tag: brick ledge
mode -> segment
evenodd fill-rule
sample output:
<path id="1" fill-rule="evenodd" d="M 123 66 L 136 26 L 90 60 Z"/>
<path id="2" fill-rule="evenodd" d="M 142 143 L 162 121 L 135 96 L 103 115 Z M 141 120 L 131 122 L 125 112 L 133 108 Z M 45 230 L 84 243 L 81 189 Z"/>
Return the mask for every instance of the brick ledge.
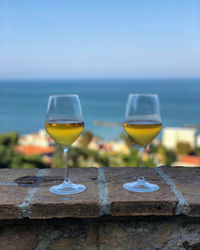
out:
<path id="1" fill-rule="evenodd" d="M 79 194 L 66 196 L 51 194 L 48 190 L 50 186 L 57 184 L 61 182 L 64 174 L 64 169 L 22 169 L 18 170 L 10 169 L 0 169 L 0 219 L 20 219 L 24 218 L 37 219 L 62 218 L 66 217 L 83 218 L 98 218 L 104 215 L 113 216 L 164 216 L 185 215 L 189 217 L 200 217 L 200 199 L 199 195 L 200 187 L 200 167 L 191 168 L 175 167 L 143 168 L 143 174 L 147 180 L 160 186 L 160 190 L 153 193 L 146 193 L 142 194 L 129 192 L 123 189 L 123 184 L 127 182 L 134 181 L 138 175 L 138 169 L 125 167 L 123 168 L 111 168 L 106 167 L 102 168 L 84 168 L 70 169 L 70 175 L 73 182 L 85 184 L 88 189 L 84 192 Z"/>

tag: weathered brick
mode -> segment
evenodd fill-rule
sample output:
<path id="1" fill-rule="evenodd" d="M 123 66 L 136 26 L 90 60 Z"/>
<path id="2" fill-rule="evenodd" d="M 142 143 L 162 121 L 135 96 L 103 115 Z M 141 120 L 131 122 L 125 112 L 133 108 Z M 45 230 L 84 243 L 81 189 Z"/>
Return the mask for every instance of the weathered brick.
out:
<path id="1" fill-rule="evenodd" d="M 150 220 L 140 219 L 138 220 L 134 218 L 115 221 L 105 221 L 101 222 L 99 228 L 98 240 L 99 250 L 125 250 L 140 249 L 144 250 L 159 249 L 174 249 L 178 250 L 191 249 L 196 250 L 200 249 L 200 223 L 195 223 L 187 222 L 176 219 L 171 220 L 168 218 L 163 218 L 155 217 Z"/>
<path id="2" fill-rule="evenodd" d="M 16 186 L 0 186 L 0 219 L 18 219 L 23 217 L 23 215 L 20 207 L 18 206 L 23 203 L 26 196 L 28 192 L 29 188 L 25 188 Z"/>
<path id="3" fill-rule="evenodd" d="M 162 169 L 164 172 L 166 174 L 171 178 L 176 186 L 176 187 L 181 193 L 187 204 L 188 208 L 188 214 L 189 216 L 200 217 L 200 167 L 163 167 Z"/>
<path id="4" fill-rule="evenodd" d="M 49 192 L 49 188 L 53 185 L 59 184 L 63 181 L 64 169 L 50 169 L 46 177 L 49 177 L 49 181 L 47 181 L 40 183 L 40 186 L 30 203 L 30 212 L 31 218 L 50 218 L 55 217 L 59 218 L 66 217 L 75 217 L 79 218 L 84 217 L 100 217 L 99 206 L 99 195 L 97 177 L 97 168 L 80 168 L 78 169 L 74 168 L 70 170 L 70 177 L 74 183 L 80 183 L 86 186 L 87 190 L 79 194 L 69 195 L 59 195 L 53 194 Z"/>
<path id="5" fill-rule="evenodd" d="M 137 193 L 128 191 L 123 188 L 123 184 L 136 180 L 138 176 L 138 168 L 127 168 L 104 168 L 104 173 L 107 184 L 108 190 L 108 201 L 110 202 L 111 212 L 112 216 L 130 216 L 165 215 L 171 215 L 175 214 L 175 210 L 177 203 L 177 199 L 171 191 L 168 185 L 158 176 L 153 168 L 143 168 L 143 174 L 147 181 L 158 184 L 160 188 L 158 191 L 150 193 Z"/>
<path id="6" fill-rule="evenodd" d="M 27 226 L 28 225 L 7 224 L 9 225 L 4 225 L 0 227 L 0 249 L 3 250 L 30 250 L 34 249 L 37 245 L 37 232 L 35 228 L 31 225 Z"/>
<path id="7" fill-rule="evenodd" d="M 15 180 L 18 178 L 26 176 L 36 176 L 37 172 L 38 174 L 39 169 L 35 168 L 33 169 L 1 169 L 0 172 L 0 183 L 3 182 L 3 183 L 8 182 L 16 183 L 15 182 Z"/>

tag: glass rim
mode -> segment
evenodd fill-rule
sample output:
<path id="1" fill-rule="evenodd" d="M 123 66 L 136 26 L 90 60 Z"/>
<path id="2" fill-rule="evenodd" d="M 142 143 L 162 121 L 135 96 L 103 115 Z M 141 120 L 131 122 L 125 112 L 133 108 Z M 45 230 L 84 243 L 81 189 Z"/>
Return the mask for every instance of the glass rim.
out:
<path id="1" fill-rule="evenodd" d="M 79 97 L 79 95 L 77 94 L 53 94 L 55 95 L 50 95 L 49 98 L 52 97 L 71 97 L 69 96 Z"/>

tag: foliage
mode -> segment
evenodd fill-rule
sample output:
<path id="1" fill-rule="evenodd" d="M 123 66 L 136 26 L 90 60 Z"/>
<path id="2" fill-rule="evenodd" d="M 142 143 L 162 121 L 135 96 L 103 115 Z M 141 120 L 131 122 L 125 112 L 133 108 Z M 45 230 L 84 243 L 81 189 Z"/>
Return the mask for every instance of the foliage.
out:
<path id="1" fill-rule="evenodd" d="M 155 161 L 153 157 L 148 157 L 148 158 L 143 164 L 144 167 L 156 167 L 156 165 Z"/>
<path id="2" fill-rule="evenodd" d="M 88 148 L 88 145 L 92 139 L 93 135 L 90 131 L 86 131 L 81 138 L 79 142 L 80 147 L 71 147 L 67 154 L 67 162 L 66 164 L 70 167 L 99 167 L 103 166 L 118 167 L 128 166 L 129 167 L 138 167 L 140 164 L 139 154 L 135 146 L 133 149 L 133 144 L 129 138 L 129 137 L 124 134 L 121 135 L 121 139 L 123 139 L 128 146 L 130 150 L 130 154 L 112 152 L 110 153 L 103 149 L 99 150 L 92 150 Z M 18 141 L 18 133 L 14 132 L 10 133 L 5 133 L 0 135 L 0 168 L 31 168 L 35 167 L 40 168 L 45 168 L 50 167 L 49 164 L 45 163 L 41 156 L 27 156 L 19 154 L 14 150 L 16 146 Z M 152 145 L 149 150 L 149 154 L 145 154 L 145 160 L 143 165 L 150 167 L 155 167 L 156 165 L 155 159 L 167 165 L 169 165 L 176 160 L 176 154 L 173 150 L 169 150 L 162 146 L 156 146 Z M 53 161 L 56 167 L 64 167 L 65 165 L 63 154 L 63 147 L 57 144 L 56 149 L 53 157 Z M 188 152 L 190 148 L 186 145 L 180 144 L 177 146 L 181 152 Z M 197 149 L 197 152 L 200 156 L 200 149 Z"/>
<path id="3" fill-rule="evenodd" d="M 8 146 L 12 146 L 16 145 L 18 140 L 19 136 L 17 132 L 12 132 L 8 133 L 4 133 L 0 134 L 0 145 L 7 147 L 6 146 L 10 147 Z"/>
<path id="4" fill-rule="evenodd" d="M 191 153 L 192 152 L 192 148 L 190 144 L 185 142 L 181 142 L 177 143 L 177 152 L 178 154 L 187 155 Z"/>
<path id="5" fill-rule="evenodd" d="M 120 136 L 120 140 L 121 139 L 125 142 L 129 149 L 132 149 L 134 144 L 130 137 L 124 133 L 123 132 Z"/>
<path id="6" fill-rule="evenodd" d="M 55 152 L 53 156 L 53 161 L 56 167 L 61 168 L 65 167 L 64 166 L 64 154 L 63 147 L 61 145 L 57 144 L 56 144 L 55 148 Z"/>
<path id="7" fill-rule="evenodd" d="M 107 166 L 114 167 L 122 167 L 126 166 L 124 161 L 123 158 L 124 155 L 122 154 L 115 155 L 115 154 L 113 155 L 108 155 L 108 158 L 109 162 Z"/>
<path id="8" fill-rule="evenodd" d="M 159 160 L 160 162 L 165 164 L 166 160 L 166 148 L 163 146 L 159 146 L 157 151 L 159 156 Z"/>
<path id="9" fill-rule="evenodd" d="M 109 164 L 108 154 L 100 154 L 96 151 L 90 150 L 86 148 L 71 147 L 68 152 L 67 155 L 67 165 L 70 167 L 85 167 L 98 166 L 96 167 L 103 166 L 108 166 Z M 56 152 L 54 155 L 54 159 L 53 159 L 56 165 L 56 167 L 64 167 L 65 163 L 64 162 L 63 151 L 62 147 L 58 146 L 57 145 Z"/>
<path id="10" fill-rule="evenodd" d="M 41 156 L 25 156 L 17 153 L 14 149 L 14 148 L 17 144 L 18 139 L 19 137 L 17 132 L 13 132 L 9 133 L 6 133 L 0 134 L 0 168 L 35 168 L 33 167 L 42 168 L 46 168 L 50 166 L 46 163 L 45 163 Z"/>
<path id="11" fill-rule="evenodd" d="M 160 162 L 165 163 L 163 164 L 170 166 L 174 161 L 175 163 L 177 156 L 176 158 L 176 153 L 172 150 L 167 149 L 163 146 L 159 146 L 158 149 L 159 158 Z"/>
<path id="12" fill-rule="evenodd" d="M 166 150 L 166 159 L 165 164 L 169 166 L 174 162 L 176 161 L 177 157 L 176 158 L 176 153 L 172 150 Z"/>
<path id="13" fill-rule="evenodd" d="M 196 155 L 200 157 L 200 148 L 197 148 L 196 151 Z"/>
<path id="14" fill-rule="evenodd" d="M 158 153 L 158 151 L 159 147 L 152 144 L 151 143 L 149 147 L 150 153 Z"/>
<path id="15" fill-rule="evenodd" d="M 26 156 L 18 154 L 16 154 L 16 155 L 13 159 L 11 163 L 10 168 L 47 168 L 50 166 L 46 163 L 45 163 L 41 156 Z"/>
<path id="16" fill-rule="evenodd" d="M 12 147 L 1 145 L 0 146 L 0 168 L 9 168 L 11 165 L 13 159 L 15 155 L 15 152 L 14 152 Z"/>
<path id="17" fill-rule="evenodd" d="M 67 160 L 66 164 L 71 168 L 76 167 L 100 167 L 104 166 L 115 167 L 121 167 L 125 166 L 132 167 L 138 167 L 140 163 L 138 151 L 132 148 L 129 155 L 121 153 L 110 154 L 110 153 L 103 151 L 97 151 L 91 150 L 86 147 L 71 147 L 68 152 L 67 155 Z M 56 167 L 61 168 L 65 166 L 64 160 L 63 149 L 60 145 L 56 145 L 56 150 L 54 154 L 53 160 L 56 166 Z M 156 165 L 154 160 L 151 156 L 144 162 L 144 166 L 153 167 Z"/>
<path id="18" fill-rule="evenodd" d="M 138 153 L 136 150 L 132 149 L 130 155 L 126 155 L 122 156 L 122 158 L 124 162 L 124 166 L 131 167 L 135 167 L 139 166 L 140 162 L 139 158 Z"/>

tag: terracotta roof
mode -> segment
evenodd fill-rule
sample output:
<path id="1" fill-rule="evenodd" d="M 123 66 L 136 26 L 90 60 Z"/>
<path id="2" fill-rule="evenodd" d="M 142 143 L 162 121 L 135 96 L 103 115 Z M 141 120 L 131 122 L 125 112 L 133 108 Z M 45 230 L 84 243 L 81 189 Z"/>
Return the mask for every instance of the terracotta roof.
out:
<path id="1" fill-rule="evenodd" d="M 56 150 L 55 149 L 54 147 L 44 147 L 31 145 L 27 145 L 23 146 L 19 145 L 15 148 L 17 152 L 25 155 L 40 155 L 52 153 Z"/>
<path id="2" fill-rule="evenodd" d="M 184 155 L 186 156 L 183 156 L 180 160 L 180 162 L 189 163 L 200 165 L 200 157 L 196 156 Z"/>

